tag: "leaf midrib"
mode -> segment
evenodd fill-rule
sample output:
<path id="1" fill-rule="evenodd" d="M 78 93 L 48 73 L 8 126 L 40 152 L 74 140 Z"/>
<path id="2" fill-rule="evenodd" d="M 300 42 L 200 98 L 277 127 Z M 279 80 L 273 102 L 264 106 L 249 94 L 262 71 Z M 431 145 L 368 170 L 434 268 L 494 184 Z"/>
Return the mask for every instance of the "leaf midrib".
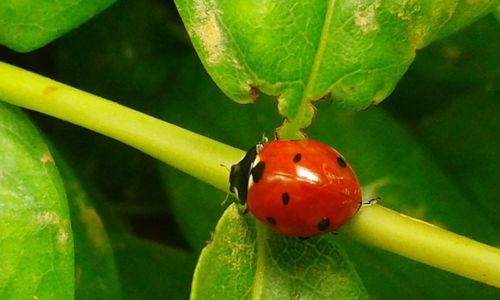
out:
<path id="1" fill-rule="evenodd" d="M 303 95 L 302 101 L 306 101 L 310 94 L 311 94 L 318 76 L 321 64 L 325 52 L 332 20 L 333 18 L 333 13 L 336 1 L 337 0 L 330 0 L 328 4 L 327 10 L 325 18 L 321 32 L 318 46 L 311 69 L 306 85 Z"/>
<path id="2" fill-rule="evenodd" d="M 256 253 L 257 251 L 256 260 L 256 267 L 254 280 L 253 282 L 251 296 L 253 300 L 260 300 L 263 292 L 264 280 L 264 271 L 266 263 L 265 258 L 265 251 L 266 253 L 265 245 L 267 238 L 267 230 L 260 225 L 261 224 L 256 224 L 256 237 L 257 235 L 256 244 Z"/>
<path id="3" fill-rule="evenodd" d="M 326 46 L 328 42 L 328 38 L 334 11 L 336 0 L 329 0 L 325 17 L 319 40 L 319 42 L 309 74 L 297 112 L 294 116 L 288 116 L 290 121 L 289 126 L 295 129 L 292 131 L 300 131 L 302 126 L 300 124 L 308 110 L 309 100 L 315 100 L 313 99 L 308 99 L 311 97 L 320 69 L 324 54 L 326 50 Z"/>

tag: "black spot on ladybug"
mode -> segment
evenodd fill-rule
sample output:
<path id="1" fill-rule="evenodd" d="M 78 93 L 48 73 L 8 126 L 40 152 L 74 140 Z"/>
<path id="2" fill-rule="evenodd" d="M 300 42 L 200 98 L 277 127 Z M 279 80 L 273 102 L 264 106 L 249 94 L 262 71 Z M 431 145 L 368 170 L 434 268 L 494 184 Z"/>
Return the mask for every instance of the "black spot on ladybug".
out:
<path id="1" fill-rule="evenodd" d="M 265 164 L 262 160 L 258 163 L 252 168 L 251 172 L 252 178 L 254 182 L 255 183 L 259 182 L 263 174 L 265 166 Z"/>
<path id="2" fill-rule="evenodd" d="M 347 166 L 347 164 L 345 160 L 341 157 L 337 157 L 337 161 L 338 165 L 342 168 L 346 168 Z"/>
<path id="3" fill-rule="evenodd" d="M 285 193 L 282 193 L 282 201 L 283 205 L 287 205 L 289 203 L 290 197 L 288 193 L 287 192 L 283 192 Z"/>
<path id="4" fill-rule="evenodd" d="M 276 225 L 276 221 L 273 217 L 269 216 L 267 216 L 266 219 L 268 223 L 272 225 Z"/>
<path id="5" fill-rule="evenodd" d="M 296 163 L 300 162 L 301 158 L 301 153 L 297 153 L 293 158 L 293 162 Z"/>
<path id="6" fill-rule="evenodd" d="M 330 224 L 330 222 L 328 218 L 326 217 L 324 217 L 318 222 L 317 227 L 319 231 L 324 231 L 328 229 Z"/>

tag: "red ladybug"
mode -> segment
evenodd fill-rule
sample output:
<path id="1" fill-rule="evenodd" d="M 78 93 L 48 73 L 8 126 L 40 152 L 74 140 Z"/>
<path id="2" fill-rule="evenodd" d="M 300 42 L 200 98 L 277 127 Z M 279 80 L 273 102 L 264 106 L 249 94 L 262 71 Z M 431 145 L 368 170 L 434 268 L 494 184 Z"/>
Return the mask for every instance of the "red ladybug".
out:
<path id="1" fill-rule="evenodd" d="M 343 157 L 334 149 L 317 141 L 307 140 L 276 140 L 268 143 L 258 144 L 250 149 L 241 161 L 231 167 L 230 178 L 230 191 L 235 193 L 241 204 L 246 205 L 250 212 L 260 221 L 275 230 L 286 235 L 306 238 L 335 230 L 349 220 L 359 209 L 362 203 L 359 183 L 353 170 Z"/>

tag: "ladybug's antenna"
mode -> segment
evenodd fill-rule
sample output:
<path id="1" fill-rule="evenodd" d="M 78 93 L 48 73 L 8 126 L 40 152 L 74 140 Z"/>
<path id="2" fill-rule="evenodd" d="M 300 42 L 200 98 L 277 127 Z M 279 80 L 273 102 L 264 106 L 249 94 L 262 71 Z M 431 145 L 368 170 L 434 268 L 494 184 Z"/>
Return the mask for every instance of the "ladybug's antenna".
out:
<path id="1" fill-rule="evenodd" d="M 268 142 L 269 140 L 265 133 L 262 133 L 261 142 L 263 144 L 269 143 Z"/>

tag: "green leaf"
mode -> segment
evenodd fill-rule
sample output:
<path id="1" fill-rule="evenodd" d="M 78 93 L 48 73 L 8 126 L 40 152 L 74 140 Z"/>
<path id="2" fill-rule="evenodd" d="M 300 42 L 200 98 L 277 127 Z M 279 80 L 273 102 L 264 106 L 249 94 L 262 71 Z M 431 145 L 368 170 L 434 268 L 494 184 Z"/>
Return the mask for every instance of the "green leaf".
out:
<path id="1" fill-rule="evenodd" d="M 64 189 L 50 152 L 36 129 L 20 110 L 0 102 L 0 251 L 2 261 L 0 265 L 0 299 L 73 299 L 74 289 L 73 239 Z"/>
<path id="2" fill-rule="evenodd" d="M 88 194 L 84 190 L 80 181 L 64 160 L 61 155 L 56 155 L 57 166 L 63 178 L 71 215 L 74 240 L 75 262 L 75 276 L 76 280 L 75 293 L 76 299 L 95 299 L 97 294 L 104 299 L 122 299 L 122 295 L 112 247 L 100 216 L 93 206 L 92 202 Z"/>
<path id="3" fill-rule="evenodd" d="M 366 299 L 367 295 L 356 273 L 342 251 L 332 240 L 331 236 L 302 241 L 296 238 L 287 237 L 272 232 L 255 222 L 252 217 L 242 217 L 234 204 L 228 208 L 218 224 L 212 240 L 203 251 L 200 257 L 194 276 L 191 299 L 220 299 L 220 297 L 234 299 Z"/>
<path id="4" fill-rule="evenodd" d="M 116 1 L 114 0 L 93 0 L 81 1 L 59 0 L 45 1 L 29 0 L 25 1 L 9 0 L 1 0 L 0 5 L 0 43 L 14 50 L 21 52 L 27 52 L 41 47 L 90 19 Z"/>
<path id="5" fill-rule="evenodd" d="M 416 1 L 412 2 L 364 1 L 245 1 L 177 0 L 176 4 L 197 52 L 209 73 L 222 90 L 236 102 L 247 103 L 255 101 L 257 89 L 267 94 L 279 96 L 278 110 L 286 120 L 279 133 L 285 138 L 300 137 L 299 130 L 310 125 L 316 112 L 310 102 L 330 96 L 345 106 L 360 109 L 381 101 L 389 95 L 414 58 L 415 49 L 421 48 L 435 39 L 466 25 L 490 11 L 497 5 L 495 1 L 487 0 L 470 3 Z"/>

